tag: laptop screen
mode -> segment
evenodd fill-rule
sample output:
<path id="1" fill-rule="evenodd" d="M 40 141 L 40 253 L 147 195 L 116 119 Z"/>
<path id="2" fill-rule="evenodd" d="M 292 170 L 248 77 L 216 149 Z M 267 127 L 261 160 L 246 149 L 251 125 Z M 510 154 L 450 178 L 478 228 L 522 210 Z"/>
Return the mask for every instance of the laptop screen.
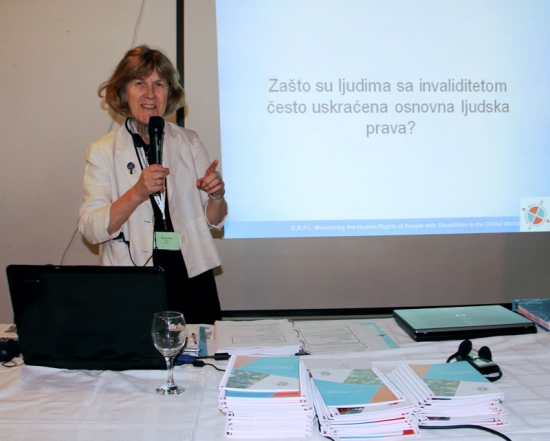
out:
<path id="1" fill-rule="evenodd" d="M 160 268 L 140 267 L 68 266 L 11 265 L 6 268 L 16 327 L 24 361 L 27 364 L 73 369 L 116 370 L 154 368 L 165 368 L 164 359 L 154 347 L 151 337 L 151 325 L 154 312 L 167 310 L 164 271 Z"/>

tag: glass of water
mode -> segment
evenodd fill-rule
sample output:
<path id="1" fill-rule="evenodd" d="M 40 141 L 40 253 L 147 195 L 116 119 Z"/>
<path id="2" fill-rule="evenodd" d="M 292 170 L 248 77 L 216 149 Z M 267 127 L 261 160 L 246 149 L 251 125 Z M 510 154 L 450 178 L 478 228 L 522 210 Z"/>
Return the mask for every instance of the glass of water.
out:
<path id="1" fill-rule="evenodd" d="M 165 395 L 180 394 L 186 389 L 174 383 L 173 370 L 174 359 L 184 346 L 186 340 L 185 321 L 182 313 L 171 311 L 155 312 L 153 319 L 151 332 L 154 345 L 159 352 L 164 356 L 167 367 L 167 382 L 162 386 L 156 389 L 157 394 Z"/>

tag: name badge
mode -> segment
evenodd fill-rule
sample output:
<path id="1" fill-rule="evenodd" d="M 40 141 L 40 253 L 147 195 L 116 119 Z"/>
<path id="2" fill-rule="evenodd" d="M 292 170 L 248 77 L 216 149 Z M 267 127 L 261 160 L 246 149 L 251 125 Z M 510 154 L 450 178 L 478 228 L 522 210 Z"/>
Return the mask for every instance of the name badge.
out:
<path id="1" fill-rule="evenodd" d="M 168 250 L 180 250 L 180 244 L 181 234 L 177 232 L 155 232 L 155 243 L 157 249 Z"/>

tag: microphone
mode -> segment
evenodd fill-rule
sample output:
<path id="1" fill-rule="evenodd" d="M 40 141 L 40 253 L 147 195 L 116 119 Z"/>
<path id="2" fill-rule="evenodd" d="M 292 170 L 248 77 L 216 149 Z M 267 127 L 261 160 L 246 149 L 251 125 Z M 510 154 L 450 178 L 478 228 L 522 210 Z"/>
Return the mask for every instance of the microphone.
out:
<path id="1" fill-rule="evenodd" d="M 152 116 L 149 120 L 148 129 L 150 144 L 149 156 L 148 158 L 149 164 L 162 164 L 163 130 L 164 132 L 164 119 L 159 116 Z"/>

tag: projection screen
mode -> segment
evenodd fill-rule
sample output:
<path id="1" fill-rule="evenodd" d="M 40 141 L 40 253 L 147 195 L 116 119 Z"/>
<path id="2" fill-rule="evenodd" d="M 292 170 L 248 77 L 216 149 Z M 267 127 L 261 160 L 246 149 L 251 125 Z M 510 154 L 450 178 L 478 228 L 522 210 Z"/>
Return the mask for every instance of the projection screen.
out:
<path id="1" fill-rule="evenodd" d="M 188 101 L 184 125 L 198 132 L 213 157 L 220 159 L 231 211 L 221 240 L 216 241 L 224 262 L 218 279 L 223 310 L 235 311 L 368 309 L 449 304 L 506 303 L 517 297 L 539 297 L 548 287 L 548 208 L 550 201 L 548 105 L 550 90 L 547 86 L 550 6 L 544 1 L 495 0 L 487 1 L 266 0 L 184 1 L 183 74 Z"/>

